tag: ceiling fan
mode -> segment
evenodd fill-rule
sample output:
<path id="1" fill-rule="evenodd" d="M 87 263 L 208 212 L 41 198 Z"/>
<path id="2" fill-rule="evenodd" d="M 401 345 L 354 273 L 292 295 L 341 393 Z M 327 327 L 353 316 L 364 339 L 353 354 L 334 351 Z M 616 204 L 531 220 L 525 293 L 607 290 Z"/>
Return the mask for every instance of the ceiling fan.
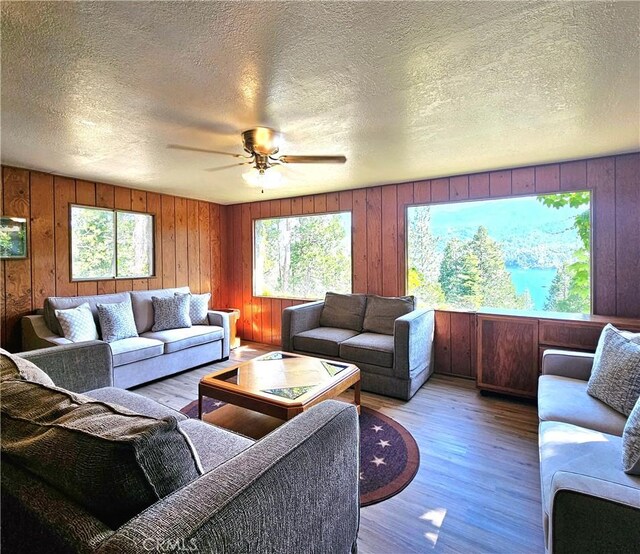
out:
<path id="1" fill-rule="evenodd" d="M 267 170 L 273 167 L 288 164 L 346 163 L 346 157 L 341 155 L 336 156 L 326 155 L 283 155 L 277 156 L 282 138 L 282 134 L 270 128 L 264 127 L 257 127 L 241 132 L 243 147 L 247 155 L 173 144 L 169 144 L 167 148 L 190 151 L 231 156 L 245 161 L 215 168 L 208 171 L 217 171 L 239 166 L 252 166 L 257 172 L 252 171 L 242 175 L 246 181 L 255 186 L 264 187 L 276 185 L 282 177 L 280 173 L 274 172 L 266 174 Z"/>

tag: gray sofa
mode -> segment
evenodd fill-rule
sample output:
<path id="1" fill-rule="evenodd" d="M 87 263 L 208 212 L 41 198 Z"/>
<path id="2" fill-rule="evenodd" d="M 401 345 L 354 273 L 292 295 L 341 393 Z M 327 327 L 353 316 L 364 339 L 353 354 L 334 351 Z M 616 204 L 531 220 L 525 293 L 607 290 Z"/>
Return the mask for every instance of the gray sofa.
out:
<path id="1" fill-rule="evenodd" d="M 363 390 L 407 400 L 411 398 L 433 373 L 434 367 L 433 358 L 434 310 L 413 309 L 414 304 L 407 306 L 413 297 L 389 299 L 372 295 L 334 295 L 328 292 L 325 300 L 285 308 L 282 315 L 282 348 L 286 351 L 353 363 L 361 369 L 361 386 Z M 332 303 L 331 312 L 327 313 L 329 306 L 325 307 L 327 300 Z M 397 310 L 394 301 L 406 306 Z"/>
<path id="2" fill-rule="evenodd" d="M 63 334 L 54 310 L 74 308 L 86 302 L 90 305 L 99 331 L 97 303 L 118 303 L 130 300 L 139 337 L 128 338 L 109 343 L 113 357 L 114 385 L 121 388 L 128 388 L 207 363 L 228 358 L 230 347 L 229 313 L 214 311 L 208 311 L 209 325 L 194 325 L 189 328 L 173 329 L 156 332 L 151 331 L 154 320 L 151 296 L 162 297 L 173 296 L 176 292 L 189 293 L 188 287 L 137 291 L 100 295 L 69 297 L 51 297 L 46 299 L 42 314 L 26 316 L 21 321 L 23 347 L 24 351 L 71 343 Z"/>
<path id="3" fill-rule="evenodd" d="M 540 466 L 545 544 L 547 551 L 555 554 L 586 552 L 640 552 L 640 477 L 626 474 L 622 468 L 622 454 L 621 437 L 626 421 L 624 416 L 586 393 L 594 356 L 588 353 L 547 350 L 544 354 L 538 392 Z"/>
<path id="4" fill-rule="evenodd" d="M 66 345 L 19 354 L 44 370 L 57 385 L 156 418 L 171 416 L 177 419 L 180 431 L 188 436 L 200 459 L 204 473 L 148 507 L 117 528 L 113 528 L 23 466 L 15 463 L 3 450 L 2 469 L 2 553 L 38 552 L 59 553 L 88 552 L 121 554 L 147 552 L 259 553 L 263 552 L 346 553 L 355 549 L 359 517 L 359 435 L 356 409 L 352 405 L 336 401 L 326 401 L 301 414 L 257 442 L 198 420 L 188 419 L 181 414 L 137 394 L 113 387 L 112 356 L 107 344 L 98 341 Z M 101 479 L 114 469 L 97 465 L 84 467 Z"/>

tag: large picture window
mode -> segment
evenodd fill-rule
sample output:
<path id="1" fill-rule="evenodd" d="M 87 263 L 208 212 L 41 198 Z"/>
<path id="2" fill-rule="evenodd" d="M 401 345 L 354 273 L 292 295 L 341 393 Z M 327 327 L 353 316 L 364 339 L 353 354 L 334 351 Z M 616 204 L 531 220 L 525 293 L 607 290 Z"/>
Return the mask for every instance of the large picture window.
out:
<path id="1" fill-rule="evenodd" d="M 154 218 L 150 214 L 82 206 L 71 206 L 71 275 L 73 280 L 89 280 L 123 278 L 145 278 L 153 275 L 154 250 Z"/>
<path id="2" fill-rule="evenodd" d="M 308 299 L 322 299 L 327 291 L 346 293 L 351 292 L 352 281 L 351 242 L 351 212 L 342 212 L 329 214 L 272 218 L 254 220 L 254 295 Z"/>
<path id="3" fill-rule="evenodd" d="M 525 197 L 408 207 L 407 216 L 407 293 L 416 295 L 423 304 L 435 307 L 471 310 L 495 308 L 591 313 L 590 264 L 590 192 L 572 192 Z"/>

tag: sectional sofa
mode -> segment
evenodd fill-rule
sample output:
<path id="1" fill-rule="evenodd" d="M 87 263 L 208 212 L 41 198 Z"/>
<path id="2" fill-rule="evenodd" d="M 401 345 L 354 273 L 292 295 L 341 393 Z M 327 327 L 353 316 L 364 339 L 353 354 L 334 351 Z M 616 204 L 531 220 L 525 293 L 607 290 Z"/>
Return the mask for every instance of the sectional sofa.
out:
<path id="1" fill-rule="evenodd" d="M 547 350 L 544 354 L 538 392 L 540 472 L 546 552 L 558 554 L 592 552 L 608 552 L 625 553 L 640 552 L 640 476 L 626 474 L 622 467 L 622 436 L 626 420 L 624 416 L 587 393 L 587 384 L 592 370 L 593 354 L 555 350 Z"/>
<path id="2" fill-rule="evenodd" d="M 359 520 L 359 435 L 356 407 L 339 401 L 326 401 L 299 415 L 258 442 L 186 416 L 132 392 L 113 387 L 112 354 L 106 342 L 82 342 L 20 354 L 43 370 L 58 386 L 47 386 L 30 375 L 20 376 L 7 364 L 8 356 L 1 356 L 3 404 L 2 409 L 2 552 L 8 554 L 20 552 L 130 554 L 145 552 L 188 552 L 217 553 L 294 552 L 346 554 L 355 551 Z M 147 486 L 150 479 L 164 490 Z M 179 485 L 166 491 L 168 480 Z M 131 457 L 133 448 L 144 455 Z M 55 437 L 48 440 L 48 428 Z M 47 456 L 37 455 L 45 448 Z M 23 434 L 34 433 L 31 440 Z"/>
<path id="3" fill-rule="evenodd" d="M 50 297 L 46 299 L 42 313 L 24 317 L 21 322 L 23 346 L 24 351 L 72 343 L 64 335 L 55 314 L 55 309 L 70 309 L 88 302 L 99 330 L 97 303 L 108 304 L 130 301 L 137 330 L 139 336 L 123 339 L 109 343 L 112 354 L 114 386 L 121 388 L 129 388 L 203 364 L 228 358 L 230 348 L 229 339 L 230 333 L 228 312 L 208 311 L 208 325 L 194 325 L 190 327 L 153 332 L 154 315 L 152 297 L 167 297 L 190 292 L 188 287 L 126 292 L 112 294 L 69 297 Z"/>

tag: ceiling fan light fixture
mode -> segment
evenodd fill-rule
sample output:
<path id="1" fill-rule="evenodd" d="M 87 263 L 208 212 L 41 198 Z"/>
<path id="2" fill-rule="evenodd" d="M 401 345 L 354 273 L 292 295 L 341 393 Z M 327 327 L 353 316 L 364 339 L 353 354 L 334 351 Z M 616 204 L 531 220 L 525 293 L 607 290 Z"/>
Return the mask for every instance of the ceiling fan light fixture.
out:
<path id="1" fill-rule="evenodd" d="M 253 169 L 242 174 L 242 179 L 251 186 L 262 189 L 266 189 L 276 187 L 282 182 L 283 175 L 276 171 L 260 171 Z"/>
<path id="2" fill-rule="evenodd" d="M 265 156 L 270 156 L 278 152 L 280 146 L 282 134 L 270 128 L 264 127 L 257 127 L 252 129 L 247 130 L 242 133 L 243 146 L 246 152 L 252 154 L 256 153 Z"/>
<path id="3" fill-rule="evenodd" d="M 235 164 L 213 168 L 206 171 L 215 171 L 240 166 L 252 165 L 253 169 L 242 175 L 245 182 L 261 189 L 277 187 L 283 180 L 279 170 L 284 164 L 344 164 L 347 158 L 343 155 L 281 155 L 279 149 L 283 142 L 281 133 L 268 127 L 257 127 L 245 130 L 241 134 L 243 147 L 245 154 L 240 154 L 197 147 L 174 144 L 167 145 L 168 148 L 187 151 L 230 156 L 243 160 Z"/>

